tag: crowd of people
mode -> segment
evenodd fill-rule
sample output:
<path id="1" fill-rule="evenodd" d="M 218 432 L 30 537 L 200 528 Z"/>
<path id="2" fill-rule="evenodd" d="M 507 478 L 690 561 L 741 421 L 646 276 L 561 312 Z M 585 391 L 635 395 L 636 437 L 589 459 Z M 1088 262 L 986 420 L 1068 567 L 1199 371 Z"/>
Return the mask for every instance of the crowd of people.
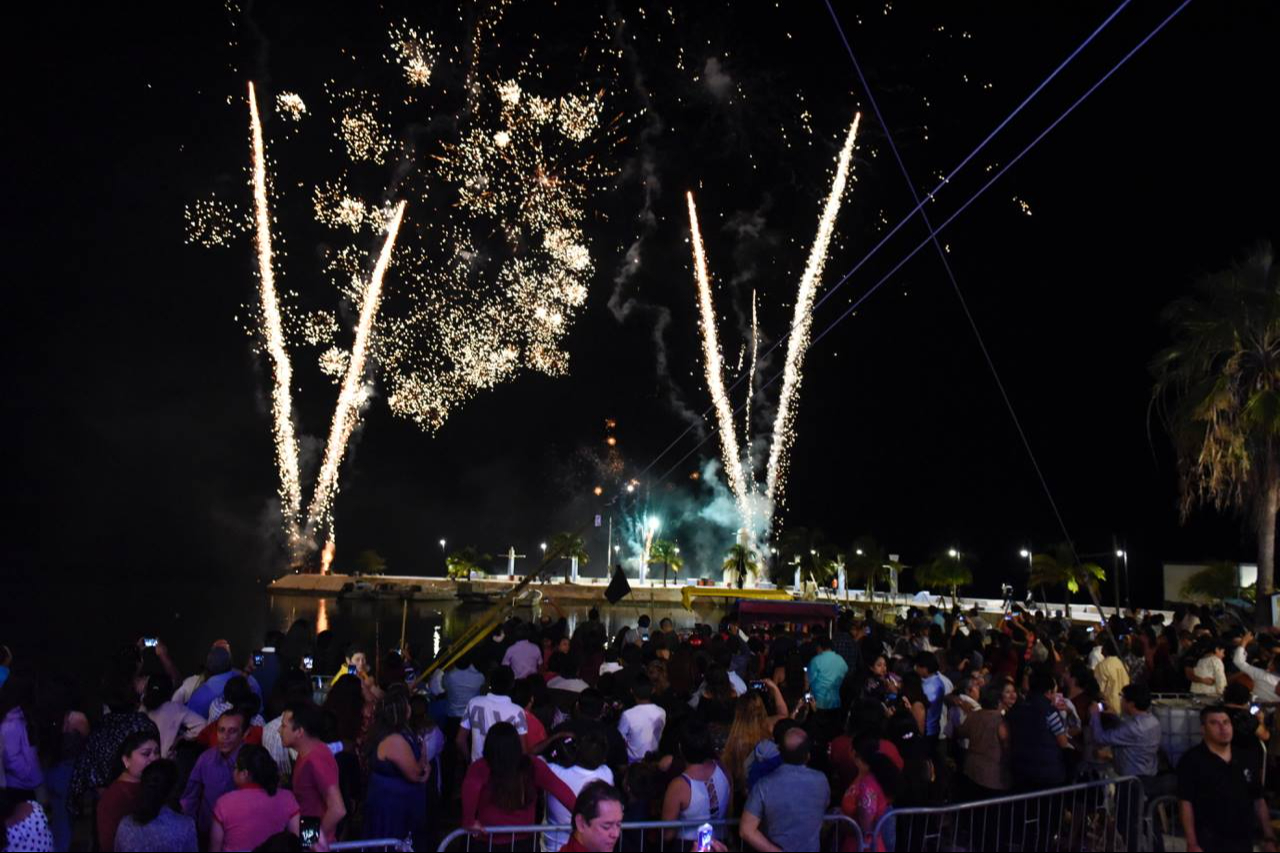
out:
<path id="1" fill-rule="evenodd" d="M 1258 703 L 1275 702 L 1280 675 L 1280 638 L 1219 624 L 1207 608 L 1177 611 L 1172 621 L 1130 613 L 1093 626 L 1015 608 L 1000 615 L 929 606 L 893 621 L 844 610 L 832 625 L 747 625 L 728 620 L 682 632 L 646 616 L 611 634 L 595 610 L 583 621 L 512 618 L 429 679 L 411 647 L 370 660 L 365 650 L 313 634 L 305 622 L 267 636 L 262 648 L 236 657 L 225 641 L 213 643 L 199 672 L 183 677 L 162 641 L 148 637 L 111 657 L 89 707 L 74 680 L 28 666 L 0 646 L 0 715 L 3 743 L 0 851 L 71 849 L 73 839 L 101 851 L 325 849 L 339 839 L 406 838 L 425 851 L 456 827 L 483 835 L 502 850 L 626 850 L 658 840 L 692 850 L 710 823 L 713 850 L 739 839 L 754 850 L 856 849 L 856 837 L 828 816 L 843 815 L 881 850 L 894 849 L 904 824 L 883 818 L 893 809 L 980 801 L 1107 777 L 1136 776 L 1146 798 L 1175 794 L 1189 850 L 1275 848 L 1264 786 L 1272 742 Z M 1202 741 L 1170 767 L 1152 693 L 1202 693 Z M 1131 812 L 1115 827 L 1135 850 L 1137 821 Z M 489 835 L 484 828 L 538 825 L 570 828 Z M 637 821 L 669 821 L 667 829 L 628 829 Z M 736 840 L 724 821 L 738 818 Z"/>

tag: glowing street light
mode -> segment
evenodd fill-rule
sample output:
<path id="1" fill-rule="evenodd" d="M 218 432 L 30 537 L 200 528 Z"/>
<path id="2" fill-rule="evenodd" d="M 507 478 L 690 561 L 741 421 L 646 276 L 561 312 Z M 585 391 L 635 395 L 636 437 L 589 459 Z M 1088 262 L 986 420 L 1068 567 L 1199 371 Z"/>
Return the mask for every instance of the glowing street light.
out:
<path id="1" fill-rule="evenodd" d="M 951 558 L 955 559 L 959 558 L 960 554 L 957 549 L 951 548 L 948 553 Z"/>
<path id="2" fill-rule="evenodd" d="M 854 550 L 857 556 L 862 556 L 864 555 L 864 551 L 859 548 Z"/>

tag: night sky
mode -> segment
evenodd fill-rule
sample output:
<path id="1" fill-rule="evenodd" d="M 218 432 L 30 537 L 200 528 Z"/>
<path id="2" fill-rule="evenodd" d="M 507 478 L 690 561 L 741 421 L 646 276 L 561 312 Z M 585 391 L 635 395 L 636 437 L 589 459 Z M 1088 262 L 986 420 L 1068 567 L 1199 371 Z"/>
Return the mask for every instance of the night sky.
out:
<path id="1" fill-rule="evenodd" d="M 330 118 L 325 81 L 391 93 L 386 28 L 407 19 L 447 50 L 466 39 L 473 12 L 429 4 L 253 4 L 240 9 L 210 3 L 168 8 L 42 5 L 14 35 L 9 74 L 7 419 L 11 428 L 3 570 L 57 581 L 109 570 L 137 578 L 181 575 L 260 579 L 280 569 L 268 400 L 269 370 L 237 318 L 257 296 L 252 241 L 243 233 L 226 249 L 188 244 L 182 210 L 215 189 L 249 212 L 246 83 L 301 93 L 312 110 L 311 138 L 291 149 L 278 116 L 265 129 L 281 182 L 318 182 L 340 166 L 321 130 Z M 339 570 L 364 549 L 377 549 L 394 573 L 441 573 L 438 542 L 531 553 L 552 533 L 590 523 L 619 485 L 594 471 L 612 417 L 626 478 L 638 477 L 652 512 L 672 519 L 710 504 L 711 487 L 688 476 L 719 456 L 714 438 L 686 458 L 711 421 L 655 460 L 710 404 L 703 382 L 683 191 L 696 190 L 732 382 L 755 287 L 767 344 L 784 332 L 839 143 L 856 108 L 865 111 L 854 171 L 820 294 L 824 295 L 914 204 L 823 3 L 699 3 L 687 9 L 619 4 L 513 4 L 479 55 L 485 77 L 499 81 L 524 57 L 545 64 L 548 95 L 574 82 L 582 49 L 617 48 L 604 112 L 629 116 L 628 138 L 610 149 L 612 176 L 588 199 L 584 228 L 596 266 L 585 307 L 568 337 L 569 376 L 526 373 L 468 402 L 430 435 L 374 399 L 344 466 L 336 514 Z M 1139 600 L 1166 561 L 1253 557 L 1253 536 L 1237 518 L 1203 511 L 1179 525 L 1172 454 L 1158 422 L 1149 419 L 1149 359 L 1167 340 L 1156 315 L 1200 275 L 1226 266 L 1263 239 L 1279 241 L 1275 50 L 1280 8 L 1263 0 L 1222 3 L 1194 2 L 941 235 L 960 285 L 1079 551 L 1111 551 L 1113 534 L 1128 547 Z M 835 545 L 869 533 L 910 565 L 953 545 L 973 556 L 982 592 L 1020 571 L 1019 547 L 1048 548 L 1063 535 L 934 249 L 922 251 L 808 353 L 782 527 L 820 528 Z M 919 192 L 930 190 L 1116 6 L 1107 3 L 921 4 L 836 3 L 836 9 Z M 1134 3 L 928 206 L 934 224 L 943 220 L 1177 6 L 1163 3 Z M 321 269 L 322 229 L 307 218 L 306 191 L 277 210 L 286 285 L 311 299 L 338 302 Z M 928 233 L 913 219 L 815 313 L 815 334 L 861 296 Z M 323 437 L 337 389 L 299 352 L 299 431 Z M 709 566 L 732 535 L 689 519 L 670 532 Z M 604 531 L 590 530 L 591 574 L 601 573 Z M 392 165 L 361 179 L 388 186 Z M 406 286 L 393 267 L 386 287 Z M 760 374 L 779 370 L 781 349 Z"/>

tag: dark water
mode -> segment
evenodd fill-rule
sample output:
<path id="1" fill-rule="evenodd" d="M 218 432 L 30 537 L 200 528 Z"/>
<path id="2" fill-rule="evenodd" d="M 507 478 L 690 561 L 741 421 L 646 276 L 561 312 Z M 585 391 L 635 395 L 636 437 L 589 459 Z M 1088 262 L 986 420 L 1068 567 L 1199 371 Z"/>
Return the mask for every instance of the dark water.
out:
<path id="1" fill-rule="evenodd" d="M 269 594 L 264 583 L 192 583 L 188 581 L 104 581 L 71 585 L 7 584 L 0 587 L 0 642 L 11 646 L 19 658 L 68 672 L 90 685 L 110 654 L 144 636 L 159 636 L 184 675 L 198 670 L 213 640 L 228 639 L 238 662 L 262 645 L 267 629 L 287 630 L 297 618 L 309 620 L 313 631 L 331 629 L 339 643 L 356 642 L 371 654 L 400 646 L 402 625 L 406 639 L 428 657 L 484 614 L 485 608 L 464 606 L 459 602 L 410 602 L 406 608 L 401 601 L 348 601 L 310 596 Z M 625 625 L 635 625 L 641 613 L 648 613 L 655 623 L 664 616 L 672 619 L 678 630 L 717 619 L 721 610 L 701 607 L 691 612 L 678 607 L 631 606 L 624 601 L 615 607 L 600 602 L 601 617 L 610 633 Z M 525 619 L 546 615 L 556 620 L 562 613 L 572 626 L 586 618 L 590 604 L 518 609 L 515 614 Z"/>

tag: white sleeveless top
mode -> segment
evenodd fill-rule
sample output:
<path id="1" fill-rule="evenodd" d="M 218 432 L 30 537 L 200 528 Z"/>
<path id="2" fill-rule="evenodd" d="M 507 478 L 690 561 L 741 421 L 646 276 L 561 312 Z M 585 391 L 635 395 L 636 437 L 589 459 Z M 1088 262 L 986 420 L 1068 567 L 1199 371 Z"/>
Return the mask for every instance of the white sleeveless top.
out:
<path id="1" fill-rule="evenodd" d="M 727 816 L 730 797 L 730 782 L 724 770 L 717 764 L 711 778 L 705 782 L 694 779 L 683 773 L 682 777 L 690 787 L 691 793 L 689 806 L 679 814 L 679 821 L 695 821 L 700 824 L 706 821 L 722 820 Z M 698 826 L 681 829 L 681 839 L 696 841 L 698 836 Z M 722 827 L 716 827 L 717 838 L 722 834 Z"/>

